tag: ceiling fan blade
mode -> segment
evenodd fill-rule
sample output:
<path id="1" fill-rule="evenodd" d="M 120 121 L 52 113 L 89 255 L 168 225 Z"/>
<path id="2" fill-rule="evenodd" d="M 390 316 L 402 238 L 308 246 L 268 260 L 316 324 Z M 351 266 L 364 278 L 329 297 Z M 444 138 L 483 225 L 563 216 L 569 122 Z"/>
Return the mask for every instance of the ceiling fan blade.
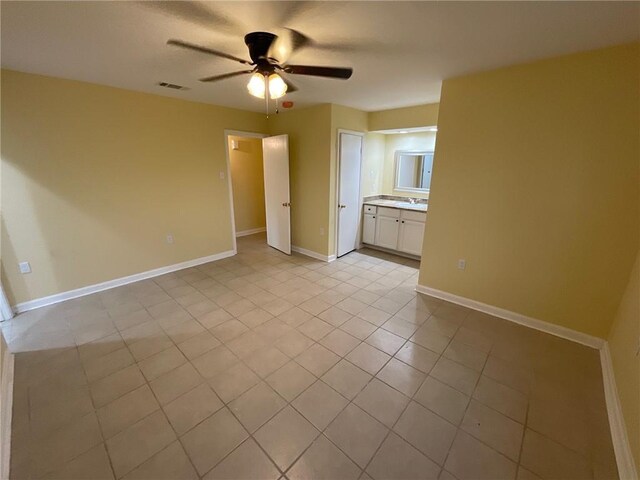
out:
<path id="1" fill-rule="evenodd" d="M 242 71 L 232 72 L 224 74 L 218 75 L 202 78 L 199 80 L 202 82 L 212 82 L 221 80 L 238 76 L 251 73 L 255 70 L 244 70 Z"/>
<path id="2" fill-rule="evenodd" d="M 268 52 L 268 57 L 277 60 L 277 62 L 282 64 L 287 61 L 294 52 L 311 44 L 312 42 L 310 38 L 300 32 L 284 27 L 272 44 Z"/>
<path id="3" fill-rule="evenodd" d="M 352 76 L 353 68 L 333 67 L 307 66 L 301 65 L 287 65 L 282 68 L 286 73 L 302 75 L 318 76 L 323 77 L 343 79 L 348 79 Z"/>
<path id="4" fill-rule="evenodd" d="M 287 92 L 285 93 L 292 93 L 298 90 L 298 89 L 295 85 L 285 78 L 281 76 L 281 77 L 287 86 Z"/>
<path id="5" fill-rule="evenodd" d="M 252 65 L 252 63 L 246 60 L 236 57 L 232 55 L 205 47 L 181 41 L 181 40 L 171 39 L 167 41 L 167 44 L 176 46 L 205 53 L 210 54 L 231 60 L 239 62 L 243 64 Z"/>

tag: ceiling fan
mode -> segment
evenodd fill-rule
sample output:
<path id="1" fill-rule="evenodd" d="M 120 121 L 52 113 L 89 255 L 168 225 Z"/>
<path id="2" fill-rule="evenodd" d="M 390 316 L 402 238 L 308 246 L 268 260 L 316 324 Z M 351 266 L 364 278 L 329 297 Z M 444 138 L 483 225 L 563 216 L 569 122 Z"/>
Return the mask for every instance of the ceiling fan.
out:
<path id="1" fill-rule="evenodd" d="M 284 35 L 280 36 L 267 32 L 253 32 L 245 35 L 244 41 L 249 50 L 250 61 L 219 51 L 209 48 L 174 39 L 168 40 L 167 44 L 232 60 L 254 68 L 202 78 L 201 82 L 213 82 L 248 74 L 252 74 L 247 87 L 250 94 L 259 98 L 270 99 L 278 99 L 286 94 L 298 90 L 293 84 L 281 76 L 282 72 L 294 75 L 304 75 L 340 79 L 349 79 L 353 72 L 353 68 L 298 65 L 293 65 L 284 63 L 293 52 L 307 44 L 309 40 L 305 35 L 287 28 Z"/>

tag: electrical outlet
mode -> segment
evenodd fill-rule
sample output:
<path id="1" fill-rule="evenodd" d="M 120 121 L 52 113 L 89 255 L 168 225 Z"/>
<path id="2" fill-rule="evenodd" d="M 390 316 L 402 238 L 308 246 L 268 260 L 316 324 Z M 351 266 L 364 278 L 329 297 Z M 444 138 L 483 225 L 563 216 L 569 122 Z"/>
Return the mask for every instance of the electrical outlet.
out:
<path id="1" fill-rule="evenodd" d="M 169 244 L 173 244 L 174 242 L 174 238 L 172 234 L 167 234 L 166 237 L 166 243 Z"/>
<path id="2" fill-rule="evenodd" d="M 463 270 L 465 269 L 466 265 L 466 260 L 464 259 L 459 259 L 458 262 L 458 269 Z"/>
<path id="3" fill-rule="evenodd" d="M 324 236 L 325 233 L 325 229 L 321 227 L 319 230 L 319 232 L 320 236 Z"/>
<path id="4" fill-rule="evenodd" d="M 29 262 L 21 262 L 20 264 L 19 262 L 19 267 L 20 273 L 25 274 L 31 273 L 31 267 Z"/>

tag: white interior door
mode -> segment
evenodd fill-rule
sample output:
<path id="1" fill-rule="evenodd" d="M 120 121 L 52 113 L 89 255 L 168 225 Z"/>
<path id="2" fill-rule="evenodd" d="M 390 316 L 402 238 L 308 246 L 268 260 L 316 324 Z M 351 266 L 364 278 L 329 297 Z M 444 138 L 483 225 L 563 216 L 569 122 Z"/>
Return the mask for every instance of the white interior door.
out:
<path id="1" fill-rule="evenodd" d="M 358 234 L 360 219 L 360 184 L 363 136 L 344 132 L 339 133 L 339 170 L 338 217 L 338 230 L 337 253 L 338 257 L 346 254 L 358 248 Z"/>
<path id="2" fill-rule="evenodd" d="M 280 135 L 262 139 L 264 175 L 267 244 L 287 254 L 291 254 L 290 200 L 288 135 Z"/>

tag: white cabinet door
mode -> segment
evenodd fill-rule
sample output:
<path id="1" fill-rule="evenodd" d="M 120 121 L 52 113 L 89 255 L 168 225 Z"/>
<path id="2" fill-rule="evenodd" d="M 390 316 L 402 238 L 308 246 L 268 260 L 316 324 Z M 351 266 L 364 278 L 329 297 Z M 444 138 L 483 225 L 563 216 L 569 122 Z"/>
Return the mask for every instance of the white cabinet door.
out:
<path id="1" fill-rule="evenodd" d="M 401 220 L 399 233 L 398 250 L 407 253 L 419 256 L 422 254 L 422 249 L 424 230 L 425 223 L 411 220 Z"/>
<path id="2" fill-rule="evenodd" d="M 375 244 L 376 220 L 376 216 L 371 214 L 364 214 L 363 229 L 362 238 L 362 242 L 366 244 Z"/>
<path id="3" fill-rule="evenodd" d="M 376 226 L 375 245 L 386 248 L 396 250 L 398 247 L 399 219 L 395 218 L 377 215 L 376 222 Z"/>

